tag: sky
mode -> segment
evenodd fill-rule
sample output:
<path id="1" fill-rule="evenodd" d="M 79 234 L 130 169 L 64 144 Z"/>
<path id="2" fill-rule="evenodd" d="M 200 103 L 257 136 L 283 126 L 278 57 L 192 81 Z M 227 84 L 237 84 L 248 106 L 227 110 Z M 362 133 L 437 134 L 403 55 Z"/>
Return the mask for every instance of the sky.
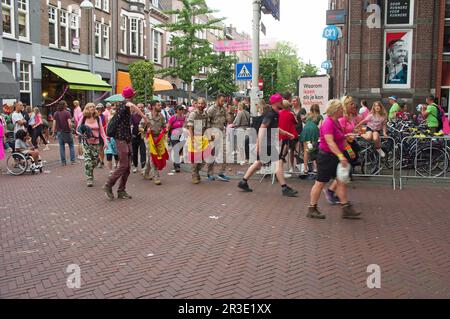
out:
<path id="1" fill-rule="evenodd" d="M 262 21 L 266 27 L 267 32 L 265 37 L 261 32 L 261 38 L 281 40 L 292 42 L 298 48 L 299 56 L 306 62 L 310 61 L 320 68 L 321 64 L 326 60 L 326 39 L 322 38 L 322 34 L 323 30 L 326 26 L 326 11 L 328 7 L 328 0 L 281 0 L 281 20 L 277 21 L 270 15 L 262 14 Z M 237 27 L 238 31 L 244 31 L 251 35 L 252 33 L 252 0 L 206 0 L 207 5 L 212 9 L 218 10 L 217 17 L 223 17 L 227 18 L 225 21 L 227 25 L 231 24 Z"/>

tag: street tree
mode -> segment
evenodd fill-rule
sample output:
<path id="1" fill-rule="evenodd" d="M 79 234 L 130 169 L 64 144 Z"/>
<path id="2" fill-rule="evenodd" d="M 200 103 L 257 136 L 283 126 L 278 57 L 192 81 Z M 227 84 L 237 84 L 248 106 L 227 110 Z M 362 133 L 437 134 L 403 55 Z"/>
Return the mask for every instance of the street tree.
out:
<path id="1" fill-rule="evenodd" d="M 262 78 L 264 85 L 263 92 L 264 90 L 264 96 L 268 102 L 268 98 L 277 92 L 276 85 L 278 81 L 278 62 L 276 59 L 262 56 L 260 59 L 260 77 Z"/>
<path id="2" fill-rule="evenodd" d="M 146 103 L 153 98 L 153 90 L 154 78 L 155 72 L 153 63 L 148 61 L 139 61 L 133 63 L 129 65 L 129 71 L 132 84 L 133 87 L 136 92 L 136 95 L 133 100 L 137 103 Z"/>
<path id="3" fill-rule="evenodd" d="M 205 67 L 209 67 L 211 63 L 213 52 L 207 39 L 198 36 L 203 34 L 208 30 L 223 29 L 216 25 L 225 19 L 211 18 L 199 23 L 196 18 L 203 16 L 209 16 L 216 11 L 208 8 L 204 0 L 177 0 L 183 3 L 182 9 L 164 11 L 167 15 L 176 15 L 175 22 L 169 22 L 158 26 L 164 28 L 173 34 L 170 47 L 165 56 L 176 60 L 175 65 L 166 68 L 161 71 L 164 76 L 180 77 L 188 86 L 189 100 L 191 100 L 192 92 L 192 83 L 193 77 L 200 73 L 201 69 Z"/>

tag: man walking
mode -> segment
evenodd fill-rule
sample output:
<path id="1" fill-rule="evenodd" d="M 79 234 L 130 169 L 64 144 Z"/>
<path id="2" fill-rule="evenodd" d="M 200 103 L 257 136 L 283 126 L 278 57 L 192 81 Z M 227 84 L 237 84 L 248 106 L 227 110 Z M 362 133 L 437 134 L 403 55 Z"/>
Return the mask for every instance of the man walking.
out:
<path id="1" fill-rule="evenodd" d="M 226 163 L 226 145 L 227 145 L 226 141 L 227 137 L 225 128 L 227 123 L 227 112 L 225 106 L 224 108 L 226 98 L 224 94 L 218 94 L 215 105 L 212 106 L 207 109 L 207 114 L 209 123 L 211 128 L 221 131 L 221 136 L 217 136 L 214 134 L 218 132 L 213 132 L 213 141 L 217 139 L 217 138 L 221 138 L 223 140 L 217 142 L 214 149 L 215 160 L 220 159 L 220 146 L 218 149 L 218 144 L 222 143 L 222 152 L 223 156 L 222 160 L 221 169 L 218 175 L 218 180 L 225 182 L 229 182 L 230 178 L 227 176 L 225 174 L 227 166 Z M 215 180 L 214 173 L 214 162 L 208 165 L 208 178 L 211 182 Z"/>
<path id="2" fill-rule="evenodd" d="M 151 102 L 151 106 L 152 110 L 145 115 L 147 120 L 145 122 L 141 122 L 141 130 L 143 138 L 146 139 L 146 146 L 147 154 L 146 163 L 144 171 L 144 179 L 149 180 L 153 179 L 154 184 L 158 186 L 162 184 L 160 178 L 160 176 L 158 168 L 152 157 L 149 141 L 145 138 L 151 134 L 153 141 L 156 141 L 165 128 L 165 119 L 161 113 L 162 109 L 161 102 L 156 100 Z M 150 170 L 152 175 L 150 177 Z"/>
<path id="3" fill-rule="evenodd" d="M 244 177 L 238 184 L 239 188 L 246 192 L 250 192 L 254 191 L 248 186 L 248 180 L 262 167 L 263 163 L 266 163 L 270 161 L 275 162 L 277 167 L 276 176 L 281 186 L 283 196 L 292 197 L 297 197 L 298 192 L 287 185 L 284 175 L 283 167 L 280 162 L 280 155 L 272 154 L 272 150 L 279 141 L 277 131 L 278 131 L 280 135 L 286 135 L 291 139 L 295 138 L 292 134 L 281 129 L 279 129 L 279 116 L 278 114 L 282 107 L 283 97 L 279 94 L 275 94 L 270 98 L 270 102 L 272 109 L 266 114 L 264 118 L 258 134 L 257 150 L 258 154 L 257 161 L 249 168 Z"/>
<path id="4" fill-rule="evenodd" d="M 120 178 L 120 183 L 118 189 L 118 199 L 129 199 L 133 198 L 126 192 L 126 186 L 128 178 L 131 172 L 131 112 L 132 110 L 138 113 L 144 119 L 145 123 L 147 120 L 140 110 L 130 100 L 135 96 L 135 92 L 130 86 L 123 89 L 122 95 L 126 100 L 119 106 L 115 115 L 111 120 L 109 129 L 112 136 L 116 141 L 116 146 L 119 158 L 119 166 L 109 178 L 103 188 L 107 197 L 111 200 L 114 200 L 113 187 Z"/>
<path id="5" fill-rule="evenodd" d="M 75 156 L 74 141 L 72 133 L 72 122 L 71 113 L 67 110 L 68 106 L 66 101 L 60 101 L 58 105 L 57 110 L 53 117 L 53 136 L 58 138 L 59 145 L 60 149 L 60 155 L 61 163 L 63 166 L 67 165 L 65 153 L 65 144 L 69 145 L 71 165 L 75 164 L 76 160 Z"/>
<path id="6" fill-rule="evenodd" d="M 138 169 L 139 159 L 140 156 L 140 161 L 142 173 L 144 173 L 144 169 L 146 164 L 146 147 L 143 134 L 140 131 L 140 125 L 142 118 L 138 113 L 132 112 L 131 120 L 132 138 L 132 155 L 133 169 L 133 173 L 137 173 Z M 140 102 L 137 106 L 143 114 L 144 112 L 144 104 Z"/>

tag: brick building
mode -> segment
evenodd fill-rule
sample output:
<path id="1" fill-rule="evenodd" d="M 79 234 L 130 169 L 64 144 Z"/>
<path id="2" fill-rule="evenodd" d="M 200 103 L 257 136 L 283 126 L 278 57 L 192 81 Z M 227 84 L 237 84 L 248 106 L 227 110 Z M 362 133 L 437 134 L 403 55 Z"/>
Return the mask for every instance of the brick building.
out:
<path id="1" fill-rule="evenodd" d="M 20 92 L 7 94 L 8 98 L 3 97 L 0 89 L 0 105 L 19 99 L 33 106 L 48 104 L 63 95 L 69 102 L 76 98 L 84 102 L 91 100 L 99 100 L 115 91 L 120 92 L 122 87 L 130 82 L 128 71 L 129 64 L 141 60 L 153 61 L 156 70 L 164 68 L 176 62 L 168 58 L 164 58 L 174 34 L 162 29 L 159 25 L 169 21 L 175 22 L 175 16 L 166 15 L 164 11 L 178 8 L 183 4 L 177 0 L 91 0 L 94 10 L 80 9 L 81 0 L 1 0 L 2 12 L 0 16 L 0 62 L 2 74 L 10 73 L 11 81 L 20 83 Z M 161 80 L 161 75 L 156 74 L 156 84 L 167 89 L 177 88 L 186 90 L 187 84 L 177 78 L 169 77 Z M 211 42 L 225 38 L 225 24 L 220 24 L 221 30 L 212 30 L 200 35 Z M 212 17 L 202 16 L 197 18 L 199 22 L 206 21 Z M 203 70 L 196 78 L 206 77 L 208 70 Z M 76 83 L 81 76 L 83 83 Z"/>
<path id="2" fill-rule="evenodd" d="M 450 45 L 448 41 L 450 33 L 450 0 L 365 0 L 330 0 L 328 14 L 328 24 L 333 24 L 342 30 L 342 38 L 336 41 L 328 41 L 327 50 L 328 59 L 334 63 L 329 73 L 331 77 L 331 95 L 336 98 L 347 94 L 360 99 L 364 98 L 370 101 L 385 99 L 391 95 L 395 95 L 407 102 L 410 108 L 425 101 L 426 95 L 433 94 L 441 98 L 442 105 L 448 110 L 450 83 L 450 54 Z"/>

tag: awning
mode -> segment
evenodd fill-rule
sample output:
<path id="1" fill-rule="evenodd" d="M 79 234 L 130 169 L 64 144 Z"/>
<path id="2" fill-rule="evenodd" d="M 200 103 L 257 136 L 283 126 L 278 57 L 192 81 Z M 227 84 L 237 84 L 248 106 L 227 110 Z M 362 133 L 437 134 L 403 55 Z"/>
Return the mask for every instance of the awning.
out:
<path id="1" fill-rule="evenodd" d="M 117 94 L 122 92 L 124 88 L 129 86 L 132 87 L 131 79 L 129 73 L 124 71 L 118 71 L 117 74 L 117 85 L 116 90 Z M 174 89 L 171 83 L 165 80 L 154 78 L 153 81 L 154 79 L 153 89 L 155 93 L 161 91 Z"/>
<path id="2" fill-rule="evenodd" d="M 9 70 L 6 65 L 2 64 L 0 64 L 0 98 L 7 99 L 18 99 L 20 96 L 20 91 L 19 84 L 14 78 L 12 74 Z"/>
<path id="3" fill-rule="evenodd" d="M 69 88 L 73 90 L 80 90 L 95 91 L 110 92 L 112 91 L 112 87 L 98 76 L 92 73 L 85 71 L 64 68 L 56 67 L 46 66 L 46 68 L 56 75 L 61 78 L 69 84 Z"/>

